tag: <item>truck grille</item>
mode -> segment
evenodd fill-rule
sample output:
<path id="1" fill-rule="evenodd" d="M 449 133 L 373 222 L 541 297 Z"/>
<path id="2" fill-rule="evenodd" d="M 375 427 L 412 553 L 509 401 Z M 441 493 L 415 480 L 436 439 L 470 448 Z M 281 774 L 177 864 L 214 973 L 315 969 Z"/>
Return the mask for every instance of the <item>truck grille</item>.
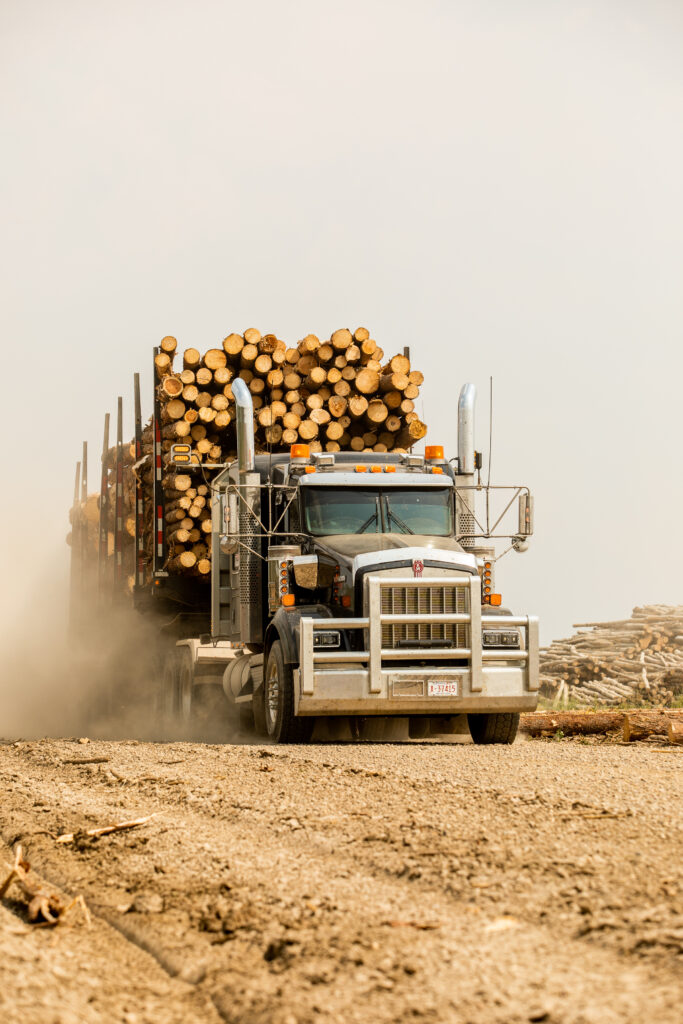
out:
<path id="1" fill-rule="evenodd" d="M 469 592 L 466 588 L 446 585 L 420 586 L 403 585 L 392 587 L 381 587 L 381 614 L 464 614 L 468 612 Z M 383 624 L 382 629 L 382 648 L 393 648 L 406 645 L 406 641 L 444 641 L 447 645 L 462 648 L 469 648 L 469 626 L 465 624 L 430 623 L 426 624 Z"/>

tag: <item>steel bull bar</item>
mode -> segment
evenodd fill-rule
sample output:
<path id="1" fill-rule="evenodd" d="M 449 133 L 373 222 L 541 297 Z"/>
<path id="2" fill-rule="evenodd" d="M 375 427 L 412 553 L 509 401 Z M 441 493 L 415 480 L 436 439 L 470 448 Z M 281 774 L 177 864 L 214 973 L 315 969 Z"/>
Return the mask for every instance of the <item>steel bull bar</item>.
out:
<path id="1" fill-rule="evenodd" d="M 475 575 L 459 577 L 421 577 L 371 576 L 366 580 L 368 616 L 349 618 L 305 618 L 300 619 L 299 666 L 294 675 L 295 712 L 302 715 L 345 714 L 452 714 L 469 711 L 533 710 L 536 706 L 539 683 L 538 655 L 539 647 L 538 619 L 532 616 L 482 615 L 480 577 Z M 381 611 L 383 587 L 454 588 L 452 607 L 457 607 L 457 590 L 466 590 L 465 613 L 393 614 Z M 382 647 L 383 625 L 466 624 L 470 644 L 465 647 Z M 313 641 L 316 631 L 364 630 L 364 650 L 317 649 Z M 482 626 L 522 629 L 521 649 L 487 649 L 482 646 Z M 441 682 L 453 682 L 446 696 L 431 696 L 429 683 L 436 678 Z M 440 662 L 452 663 L 440 668 Z"/>

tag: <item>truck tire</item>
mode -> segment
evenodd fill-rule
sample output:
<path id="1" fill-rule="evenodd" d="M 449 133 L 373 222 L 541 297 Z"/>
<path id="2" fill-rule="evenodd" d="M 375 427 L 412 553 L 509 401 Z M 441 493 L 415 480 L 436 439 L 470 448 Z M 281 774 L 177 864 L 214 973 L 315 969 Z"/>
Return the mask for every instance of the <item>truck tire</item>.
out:
<path id="1" fill-rule="evenodd" d="M 278 743 L 303 743 L 309 740 L 313 730 L 314 718 L 297 718 L 294 714 L 294 687 L 292 666 L 284 662 L 280 641 L 275 641 L 270 648 L 264 675 L 263 694 L 265 725 L 266 736 Z"/>
<path id="2" fill-rule="evenodd" d="M 159 678 L 155 711 L 159 718 L 163 729 L 167 728 L 172 722 L 176 712 L 178 696 L 178 661 L 176 649 L 174 648 L 166 652 Z"/>
<path id="3" fill-rule="evenodd" d="M 512 744 L 516 736 L 520 719 L 520 713 L 488 713 L 486 714 L 468 714 L 467 718 L 471 737 L 474 743 L 479 745 L 488 744 Z"/>
<path id="4" fill-rule="evenodd" d="M 194 677 L 192 656 L 187 648 L 183 648 L 178 660 L 177 685 L 177 714 L 179 723 L 185 728 L 189 727 L 192 720 L 194 692 Z"/>

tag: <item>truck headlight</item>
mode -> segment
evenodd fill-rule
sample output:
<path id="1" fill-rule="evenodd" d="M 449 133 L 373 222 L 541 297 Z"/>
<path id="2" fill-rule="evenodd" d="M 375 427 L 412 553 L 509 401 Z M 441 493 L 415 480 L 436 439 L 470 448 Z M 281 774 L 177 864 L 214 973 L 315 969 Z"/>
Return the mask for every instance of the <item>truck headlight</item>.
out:
<path id="1" fill-rule="evenodd" d="M 340 633 L 337 631 L 314 631 L 314 648 L 320 649 L 321 648 L 340 648 Z"/>
<path id="2" fill-rule="evenodd" d="M 491 648 L 520 648 L 520 636 L 518 630 L 498 630 L 484 629 L 482 632 L 482 643 L 484 647 Z"/>

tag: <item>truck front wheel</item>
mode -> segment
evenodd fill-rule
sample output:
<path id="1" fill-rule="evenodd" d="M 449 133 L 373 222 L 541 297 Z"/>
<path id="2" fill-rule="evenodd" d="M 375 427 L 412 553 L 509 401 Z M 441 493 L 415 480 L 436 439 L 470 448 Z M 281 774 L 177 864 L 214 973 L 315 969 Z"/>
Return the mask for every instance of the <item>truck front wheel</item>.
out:
<path id="1" fill-rule="evenodd" d="M 474 744 L 512 744 L 516 736 L 520 719 L 519 713 L 489 713 L 487 714 L 468 714 L 468 723 L 471 736 Z"/>
<path id="2" fill-rule="evenodd" d="M 300 743 L 309 741 L 314 723 L 314 718 L 297 718 L 294 714 L 294 687 L 292 666 L 284 662 L 280 641 L 274 641 L 269 652 L 264 675 L 263 692 L 263 705 L 266 735 L 277 743 Z"/>

